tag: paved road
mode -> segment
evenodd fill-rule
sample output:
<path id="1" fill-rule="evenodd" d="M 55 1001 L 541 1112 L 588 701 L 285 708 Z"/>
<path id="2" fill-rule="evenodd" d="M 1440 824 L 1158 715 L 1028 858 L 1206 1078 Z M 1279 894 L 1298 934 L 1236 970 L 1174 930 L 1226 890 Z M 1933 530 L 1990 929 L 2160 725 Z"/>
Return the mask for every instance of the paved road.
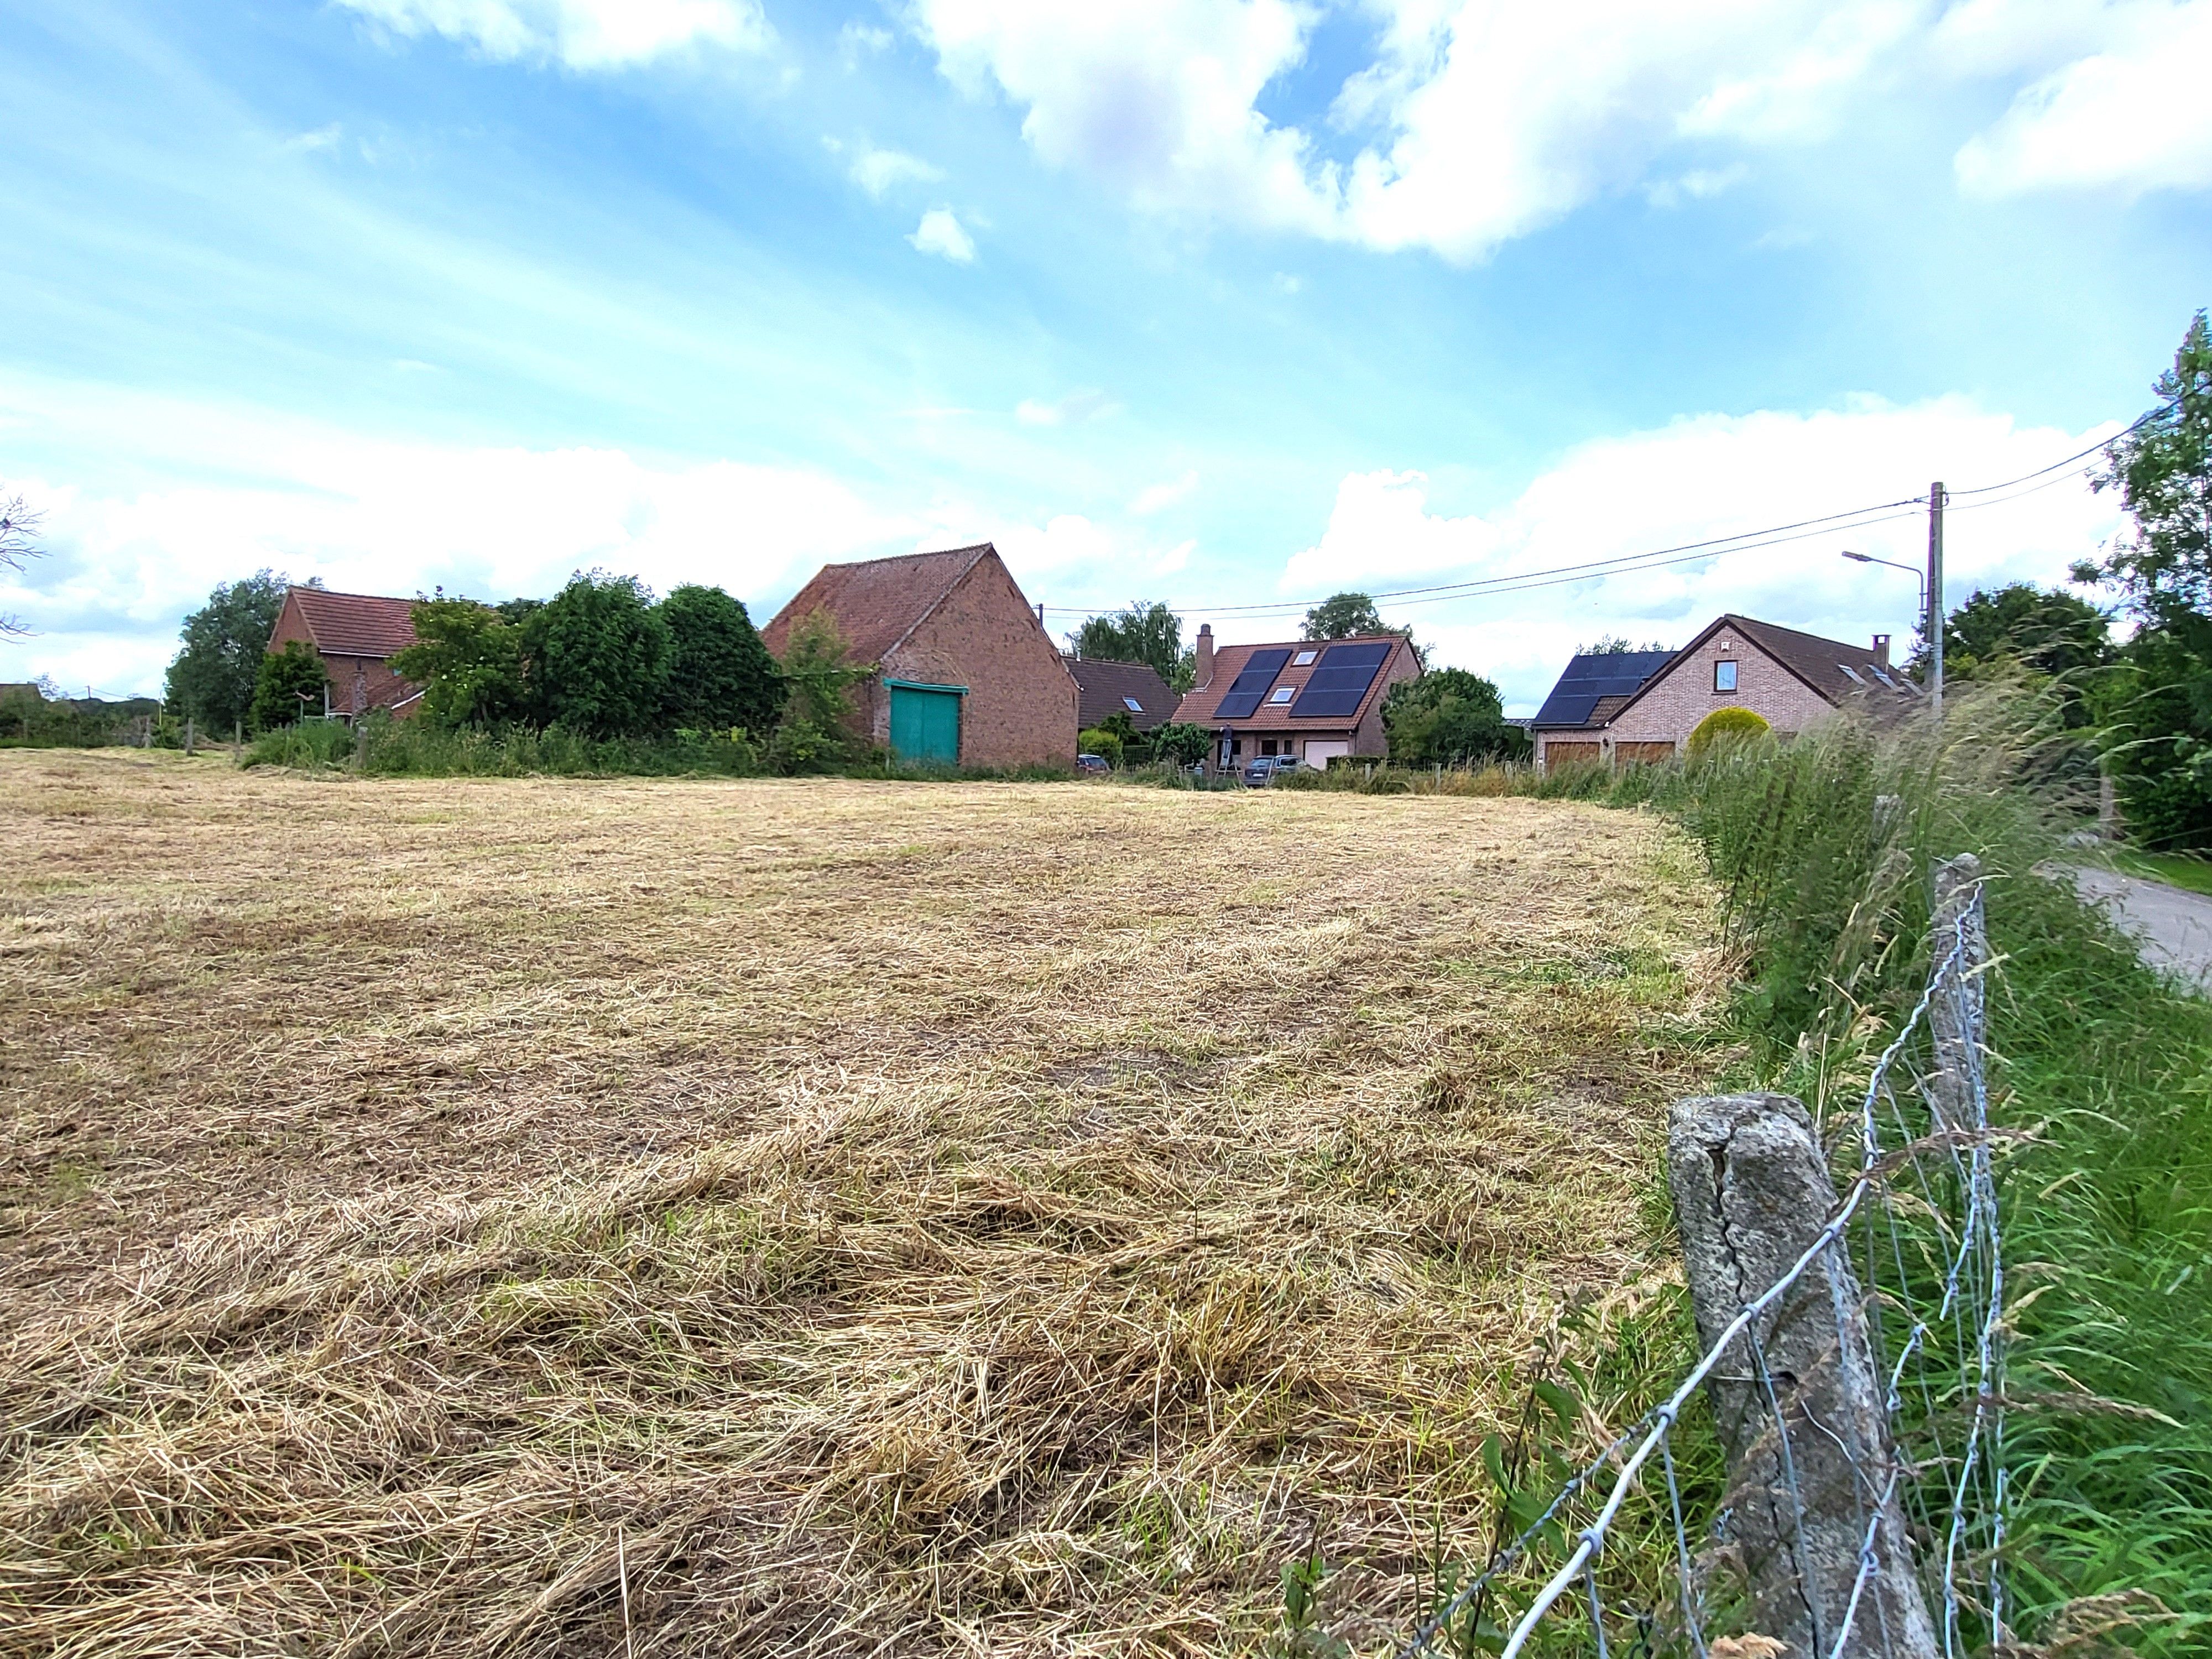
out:
<path id="1" fill-rule="evenodd" d="M 2168 969 L 2208 990 L 2212 990 L 2212 899 L 2160 883 L 2141 879 L 2105 869 L 2077 869 L 2076 884 L 2084 895 L 2104 904 L 2121 927 L 2138 938 L 2144 959 L 2154 967 Z"/>

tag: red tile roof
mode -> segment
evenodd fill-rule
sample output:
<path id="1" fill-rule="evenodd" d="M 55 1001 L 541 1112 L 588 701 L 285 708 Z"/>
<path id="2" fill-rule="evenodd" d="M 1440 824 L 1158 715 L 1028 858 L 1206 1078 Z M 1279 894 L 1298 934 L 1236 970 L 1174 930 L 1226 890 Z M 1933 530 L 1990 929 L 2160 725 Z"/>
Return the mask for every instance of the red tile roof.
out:
<path id="1" fill-rule="evenodd" d="M 818 608 L 829 611 L 848 644 L 848 660 L 856 665 L 875 665 L 931 612 L 975 565 L 995 550 L 988 543 L 965 548 L 824 566 L 761 631 L 769 652 L 781 657 L 793 624 Z"/>
<path id="2" fill-rule="evenodd" d="M 1273 681 L 1273 686 L 1302 689 L 1318 663 L 1320 654 L 1332 646 L 1370 641 L 1406 645 L 1403 636 L 1396 635 L 1353 635 L 1343 640 L 1263 642 L 1217 647 L 1211 681 L 1183 696 L 1174 716 L 1176 721 L 1218 726 L 1214 712 L 1253 653 L 1266 649 L 1290 649 L 1291 658 Z M 1240 731 L 1343 731 L 1358 726 L 1381 697 L 1387 695 L 1390 673 L 1397 657 L 1385 659 L 1356 709 L 1349 715 L 1293 720 L 1289 713 L 1296 699 L 1279 704 L 1264 702 L 1251 716 L 1225 723 Z M 1297 658 L 1309 650 L 1316 653 L 1316 662 L 1300 665 Z"/>
<path id="3" fill-rule="evenodd" d="M 416 642 L 410 599 L 335 592 L 317 587 L 295 586 L 289 590 L 289 599 L 296 603 L 315 649 L 321 654 L 384 659 Z"/>

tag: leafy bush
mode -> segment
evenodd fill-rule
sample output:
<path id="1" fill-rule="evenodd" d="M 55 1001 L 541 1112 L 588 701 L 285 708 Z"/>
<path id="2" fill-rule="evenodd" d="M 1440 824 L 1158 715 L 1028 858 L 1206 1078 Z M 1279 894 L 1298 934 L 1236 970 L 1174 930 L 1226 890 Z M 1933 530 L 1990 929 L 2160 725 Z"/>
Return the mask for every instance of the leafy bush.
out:
<path id="1" fill-rule="evenodd" d="M 246 748 L 240 763 L 247 767 L 270 765 L 298 769 L 336 768 L 348 765 L 355 757 L 356 740 L 354 730 L 343 722 L 316 717 L 262 731 Z"/>
<path id="2" fill-rule="evenodd" d="M 526 654 L 532 671 L 534 701 L 545 722 L 596 738 L 641 736 L 653 732 L 659 722 L 675 648 L 670 629 L 636 577 L 580 572 L 559 594 L 522 623 Z"/>
<path id="3" fill-rule="evenodd" d="M 395 653 L 389 661 L 393 672 L 424 689 L 418 718 L 438 726 L 494 726 L 526 718 L 531 708 L 524 668 L 524 638 L 521 628 L 494 608 L 464 598 L 447 599 L 441 588 L 433 599 L 417 599 L 410 611 L 416 642 Z"/>
<path id="4" fill-rule="evenodd" d="M 1442 669 L 1392 685 L 1383 702 L 1382 714 L 1393 763 L 1413 766 L 1460 766 L 1485 758 L 1517 758 L 1528 753 L 1528 741 L 1525 730 L 1506 723 L 1498 688 L 1491 681 L 1462 669 Z"/>
<path id="5" fill-rule="evenodd" d="M 1185 769 L 1204 763 L 1213 744 L 1213 734 L 1204 726 L 1189 722 L 1170 722 L 1154 730 L 1150 739 L 1154 757 Z"/>
<path id="6" fill-rule="evenodd" d="M 1124 752 L 1124 739 L 1118 732 L 1103 728 L 1087 728 L 1078 734 L 1078 748 L 1079 752 L 1096 755 L 1107 761 L 1109 765 L 1119 767 L 1122 763 Z"/>
<path id="7" fill-rule="evenodd" d="M 312 646 L 297 640 L 288 641 L 281 652 L 264 653 L 260 662 L 251 704 L 251 725 L 258 731 L 265 732 L 311 717 L 320 718 L 327 714 L 327 670 L 323 659 Z"/>
<path id="8" fill-rule="evenodd" d="M 1692 762 L 1701 761 L 1716 747 L 1758 738 L 1771 732 L 1770 722 L 1751 709 L 1733 706 L 1716 709 L 1701 720 L 1686 741 L 1686 757 Z"/>
<path id="9" fill-rule="evenodd" d="M 781 668 L 786 690 L 782 717 L 769 743 L 769 757 L 775 769 L 791 774 L 830 770 L 853 759 L 859 745 L 852 727 L 854 710 L 850 690 L 867 672 L 847 663 L 848 646 L 829 611 L 818 608 L 796 622 L 787 636 Z"/>
<path id="10" fill-rule="evenodd" d="M 759 637 L 743 604 L 718 587 L 686 584 L 672 590 L 657 610 L 670 635 L 673 649 L 661 714 L 665 729 L 740 729 L 764 734 L 774 726 L 784 697 L 775 661 Z"/>

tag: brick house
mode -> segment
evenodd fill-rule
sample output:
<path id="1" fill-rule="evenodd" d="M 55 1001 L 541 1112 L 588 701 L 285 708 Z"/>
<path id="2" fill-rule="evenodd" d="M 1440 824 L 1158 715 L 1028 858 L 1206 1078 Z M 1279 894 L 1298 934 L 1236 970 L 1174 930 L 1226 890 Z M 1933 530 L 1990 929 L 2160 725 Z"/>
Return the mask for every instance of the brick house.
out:
<path id="1" fill-rule="evenodd" d="M 1215 647 L 1209 623 L 1196 636 L 1196 682 L 1177 707 L 1176 720 L 1206 726 L 1216 736 L 1207 767 L 1214 773 L 1233 770 L 1255 758 L 1288 754 L 1318 768 L 1338 756 L 1382 756 L 1388 752 L 1380 710 L 1392 684 L 1419 677 L 1424 670 L 1408 640 L 1397 634 L 1364 635 L 1334 641 Z"/>
<path id="2" fill-rule="evenodd" d="M 288 642 L 297 640 L 313 647 L 326 664 L 325 714 L 349 719 L 381 708 L 403 719 L 417 713 L 422 690 L 392 671 L 388 659 L 393 653 L 415 643 L 411 599 L 333 592 L 317 586 L 289 586 L 267 647 L 270 653 L 281 652 Z"/>
<path id="3" fill-rule="evenodd" d="M 1890 665 L 1888 635 L 1875 635 L 1869 647 L 1858 647 L 1729 613 L 1716 620 L 1680 651 L 1576 658 L 1530 726 L 1540 765 L 1597 761 L 1622 764 L 1671 760 L 1705 717 L 1721 707 L 1743 708 L 1758 714 L 1782 737 L 1796 736 L 1854 701 L 1887 713 L 1906 707 L 1921 694 L 1917 686 Z"/>
<path id="4" fill-rule="evenodd" d="M 1087 658 L 1066 657 L 1065 666 L 1079 688 L 1079 725 L 1083 731 L 1097 727 L 1115 714 L 1125 715 L 1138 732 L 1152 732 L 1173 719 L 1178 702 L 1177 695 L 1149 664 Z"/>
<path id="5" fill-rule="evenodd" d="M 855 725 L 868 739 L 904 759 L 973 766 L 1072 765 L 1077 747 L 1079 689 L 1057 649 L 993 545 L 983 545 L 823 567 L 761 631 L 769 651 L 781 659 L 794 624 L 818 609 L 828 613 L 848 643 L 848 662 L 872 672 L 854 690 Z"/>

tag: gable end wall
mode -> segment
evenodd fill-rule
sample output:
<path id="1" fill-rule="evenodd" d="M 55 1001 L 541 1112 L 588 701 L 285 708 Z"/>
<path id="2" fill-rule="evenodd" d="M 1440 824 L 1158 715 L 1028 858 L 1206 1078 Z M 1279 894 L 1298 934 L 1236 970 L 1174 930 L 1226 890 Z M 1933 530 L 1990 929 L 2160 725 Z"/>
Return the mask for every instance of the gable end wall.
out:
<path id="1" fill-rule="evenodd" d="M 1706 641 L 1691 657 L 1676 664 L 1650 683 L 1635 705 L 1624 710 L 1602 734 L 1609 750 L 1614 743 L 1671 742 L 1680 746 L 1706 715 L 1723 707 L 1745 707 L 1761 715 L 1780 734 L 1802 732 L 1833 714 L 1833 707 L 1740 632 L 1726 628 Z M 1726 658 L 1739 663 L 1737 690 L 1730 694 L 1713 690 L 1714 664 Z"/>
<path id="2" fill-rule="evenodd" d="M 1029 764 L 1072 767 L 1077 746 L 1079 688 L 1003 563 L 993 555 L 980 560 L 934 611 L 883 659 L 883 672 L 890 678 L 969 687 L 962 708 L 961 764 L 1005 768 Z M 888 698 L 878 683 L 873 687 L 867 721 L 880 743 L 888 741 Z"/>

